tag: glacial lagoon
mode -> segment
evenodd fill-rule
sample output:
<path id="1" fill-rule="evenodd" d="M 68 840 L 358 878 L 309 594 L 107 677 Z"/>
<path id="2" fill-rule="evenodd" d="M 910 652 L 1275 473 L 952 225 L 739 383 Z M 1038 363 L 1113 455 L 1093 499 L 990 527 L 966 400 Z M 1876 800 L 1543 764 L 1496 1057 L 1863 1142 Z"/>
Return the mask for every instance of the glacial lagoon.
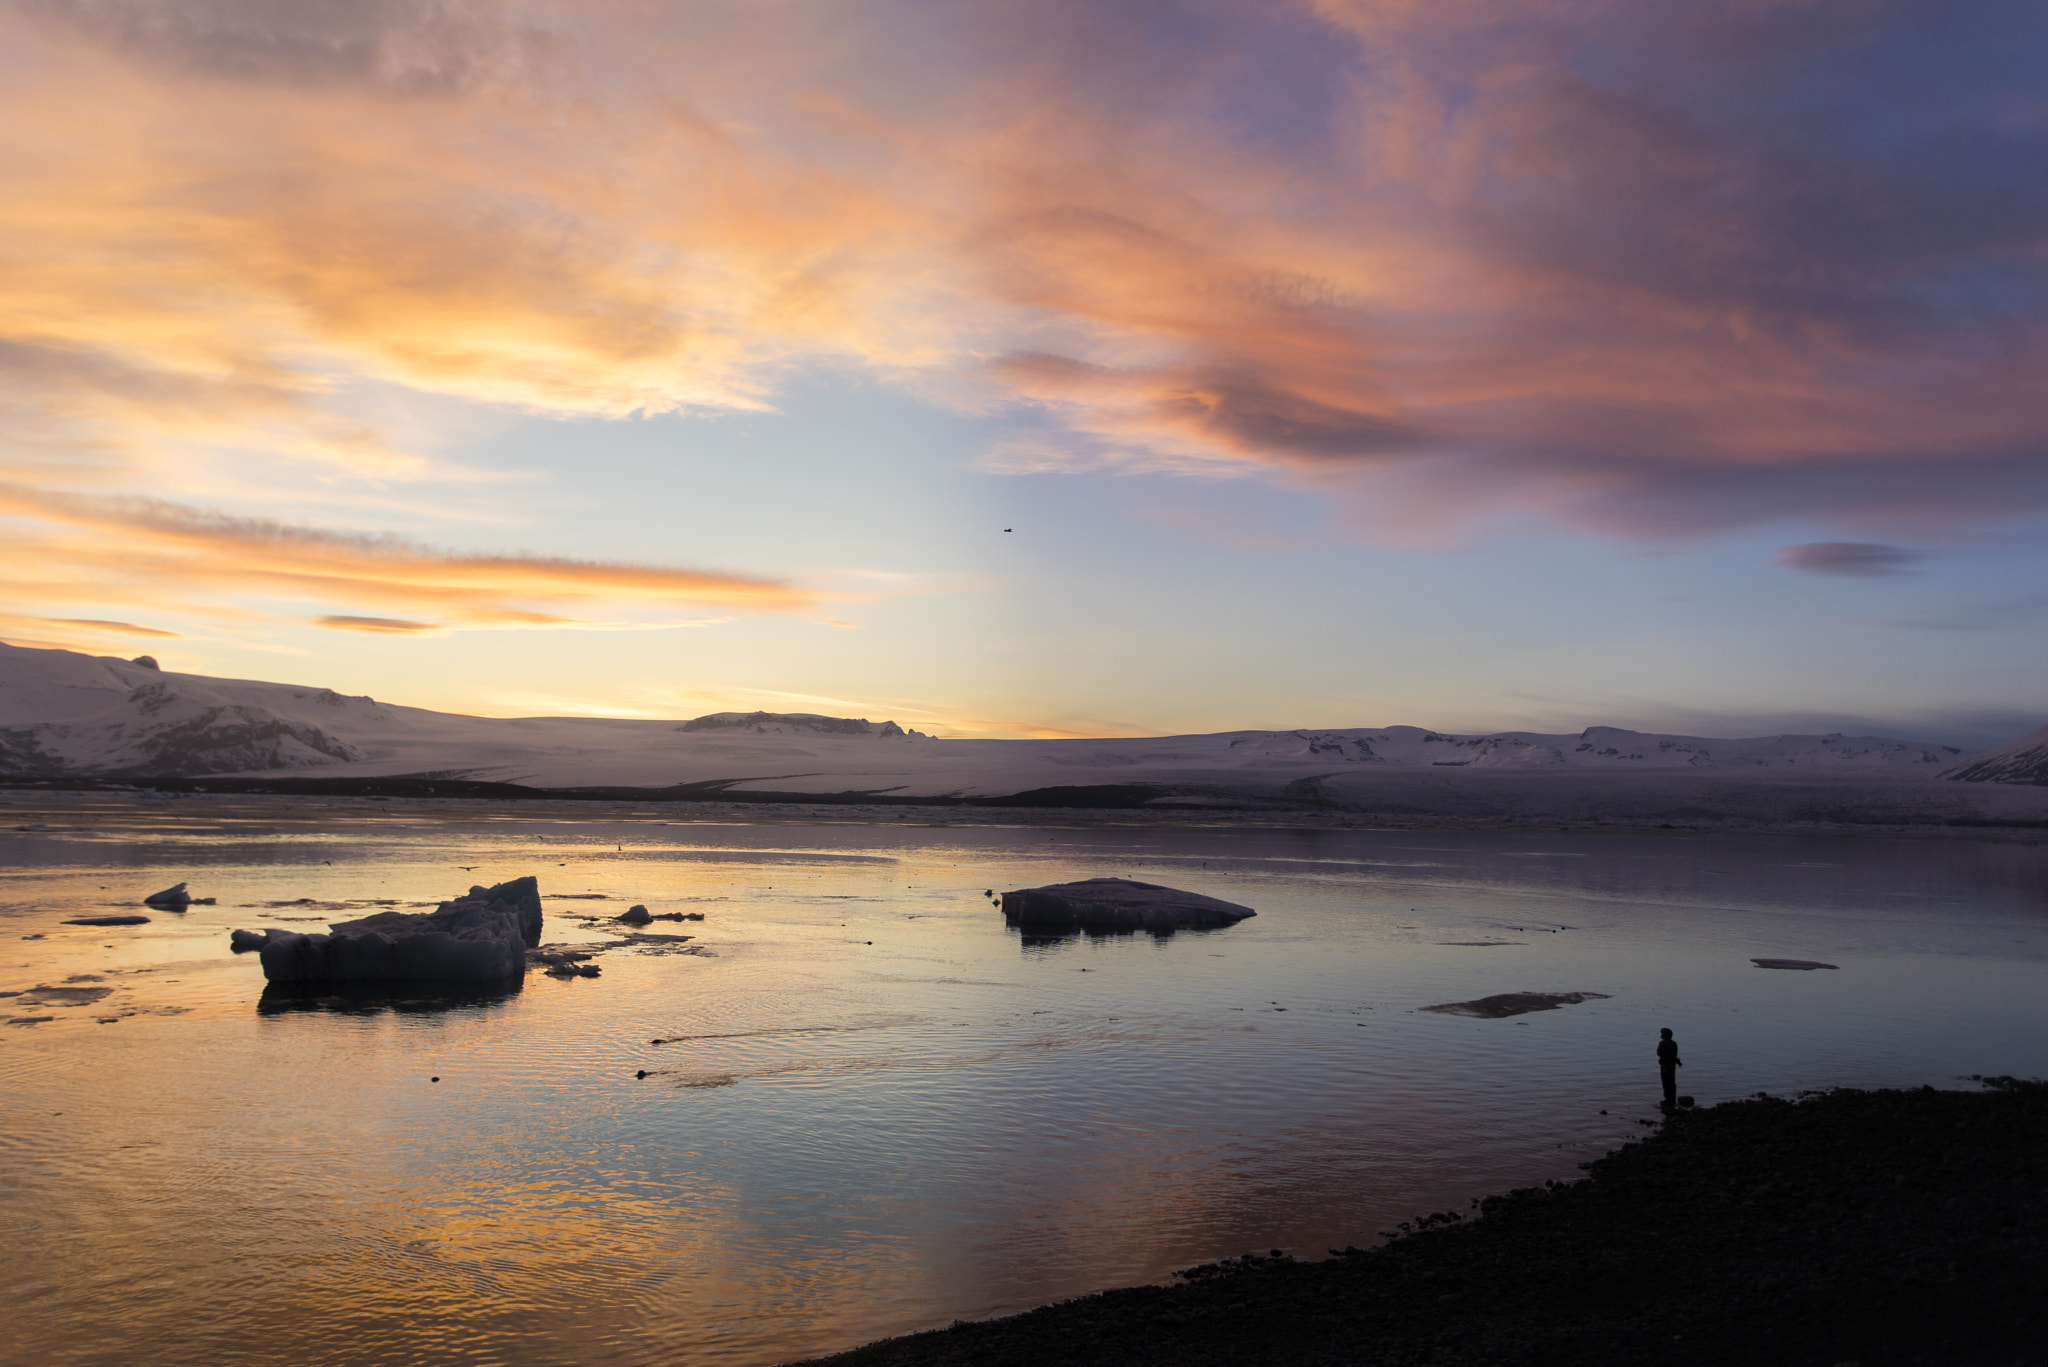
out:
<path id="1" fill-rule="evenodd" d="M 41 1364 L 775 1364 L 901 1332 L 999 1314 L 1255 1249 L 1312 1257 L 1488 1192 L 1569 1177 L 1655 1116 L 1657 1028 L 1670 1025 L 1682 1045 L 1681 1089 L 1702 1102 L 1831 1086 L 1955 1085 L 1970 1074 L 2048 1075 L 2048 847 L 1995 841 L 1657 831 L 1570 833 L 1238 828 L 1225 823 L 949 822 L 942 813 L 93 796 L 14 795 L 0 808 L 1 1069 L 7 1121 L 0 1129 L 0 1292 L 11 1326 L 0 1359 Z M 530 873 L 540 878 L 550 943 L 607 942 L 606 921 L 634 903 L 706 919 L 652 927 L 694 939 L 604 952 L 598 979 L 529 977 L 516 993 L 268 995 L 255 957 L 228 952 L 231 928 L 307 928 Z M 1003 923 L 987 892 L 1106 875 L 1164 883 L 1256 907 L 1257 917 L 1219 932 L 1027 938 Z M 1423 1009 L 1523 992 L 1581 999 L 1495 1019 Z M 216 902 L 176 914 L 136 907 L 142 895 L 180 880 Z M 148 925 L 86 928 L 65 920 L 135 912 Z M 1834 964 L 1828 969 L 1760 969 L 1757 958 Z"/>

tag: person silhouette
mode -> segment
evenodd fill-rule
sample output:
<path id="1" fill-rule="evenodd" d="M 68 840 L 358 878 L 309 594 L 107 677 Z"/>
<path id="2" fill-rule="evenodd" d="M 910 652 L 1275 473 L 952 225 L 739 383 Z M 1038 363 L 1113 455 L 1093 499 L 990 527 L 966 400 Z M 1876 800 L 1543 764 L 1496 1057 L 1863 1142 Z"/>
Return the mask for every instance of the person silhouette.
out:
<path id="1" fill-rule="evenodd" d="M 1683 1066 L 1671 1028 L 1663 1028 L 1660 1033 L 1661 1037 L 1656 1049 L 1663 1092 L 1663 1106 L 1667 1109 L 1675 1108 L 1677 1101 L 1676 1068 Z"/>

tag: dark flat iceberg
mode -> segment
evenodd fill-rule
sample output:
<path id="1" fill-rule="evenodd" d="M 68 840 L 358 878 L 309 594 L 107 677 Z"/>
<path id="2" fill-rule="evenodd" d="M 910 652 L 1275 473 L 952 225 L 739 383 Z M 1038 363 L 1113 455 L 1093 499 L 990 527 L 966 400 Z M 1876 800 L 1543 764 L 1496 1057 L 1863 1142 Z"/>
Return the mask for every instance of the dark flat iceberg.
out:
<path id="1" fill-rule="evenodd" d="M 1590 1000 L 1605 999 L 1609 994 L 1589 992 L 1551 993 L 1522 992 L 1500 994 L 1470 1001 L 1439 1004 L 1418 1008 L 1423 1011 L 1488 1019 L 1498 1019 L 1537 1011 L 1552 1010 Z"/>
<path id="2" fill-rule="evenodd" d="M 1117 878 L 1100 878 L 1004 892 L 999 902 L 1007 922 L 1036 930 L 1143 930 L 1159 932 L 1227 926 L 1257 914 L 1250 908 L 1195 893 Z"/>
<path id="3" fill-rule="evenodd" d="M 528 947 L 538 943 L 543 915 L 535 878 L 529 876 L 487 888 L 480 886 L 426 914 L 387 912 L 332 925 L 326 934 L 304 934 L 272 928 L 263 932 L 259 945 L 253 932 L 234 931 L 233 947 L 259 949 L 266 979 L 274 983 L 425 981 L 483 983 L 521 979 L 526 969 Z"/>

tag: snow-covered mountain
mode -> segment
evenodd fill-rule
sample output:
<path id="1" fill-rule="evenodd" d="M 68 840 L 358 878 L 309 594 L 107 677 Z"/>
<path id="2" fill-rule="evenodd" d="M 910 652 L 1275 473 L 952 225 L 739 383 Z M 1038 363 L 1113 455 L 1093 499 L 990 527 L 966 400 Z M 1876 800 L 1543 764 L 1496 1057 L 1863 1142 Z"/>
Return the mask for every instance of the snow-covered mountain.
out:
<path id="1" fill-rule="evenodd" d="M 1979 754 L 1972 759 L 1945 772 L 1942 777 L 1966 781 L 1987 781 L 2011 784 L 2048 785 L 2048 727 L 2043 727 Z"/>
<path id="2" fill-rule="evenodd" d="M 318 688 L 164 672 L 151 663 L 0 645 L 0 775 L 130 778 L 304 774 L 489 780 L 541 787 L 616 786 L 911 796 L 1003 796 L 1033 790 L 1172 784 L 1274 792 L 1334 791 L 1375 772 L 1614 773 L 1858 773 L 1902 779 L 1930 776 L 1971 757 L 1956 747 L 1876 737 L 1791 735 L 1733 740 L 1650 734 L 1603 726 L 1564 736 L 1518 732 L 1466 737 L 1413 727 L 1241 732 L 1133 739 L 942 740 L 884 722 L 800 714 L 721 713 L 682 722 L 579 718 L 486 719 L 398 706 Z"/>

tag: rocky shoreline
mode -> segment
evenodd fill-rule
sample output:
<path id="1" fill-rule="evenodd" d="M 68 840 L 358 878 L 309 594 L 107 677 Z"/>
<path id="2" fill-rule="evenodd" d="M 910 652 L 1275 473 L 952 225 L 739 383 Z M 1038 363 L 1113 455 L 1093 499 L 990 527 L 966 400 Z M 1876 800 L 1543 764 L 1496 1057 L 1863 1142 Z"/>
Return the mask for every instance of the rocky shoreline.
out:
<path id="1" fill-rule="evenodd" d="M 1820 1367 L 1937 1364 L 1947 1367 L 2038 1367 L 2048 1359 L 2048 1082 L 1986 1079 L 1982 1091 L 1834 1091 L 1791 1100 L 1762 1096 L 1677 1115 L 1653 1135 L 1587 1166 L 1587 1179 L 1492 1196 L 1471 1210 L 1419 1217 L 1382 1246 L 1311 1262 L 1258 1253 L 1181 1272 L 1178 1284 L 1108 1291 L 1019 1315 L 892 1339 L 813 1362 L 841 1367 L 1036 1367 L 1040 1364 L 1327 1365 L 1433 1364 L 1778 1364 Z"/>

